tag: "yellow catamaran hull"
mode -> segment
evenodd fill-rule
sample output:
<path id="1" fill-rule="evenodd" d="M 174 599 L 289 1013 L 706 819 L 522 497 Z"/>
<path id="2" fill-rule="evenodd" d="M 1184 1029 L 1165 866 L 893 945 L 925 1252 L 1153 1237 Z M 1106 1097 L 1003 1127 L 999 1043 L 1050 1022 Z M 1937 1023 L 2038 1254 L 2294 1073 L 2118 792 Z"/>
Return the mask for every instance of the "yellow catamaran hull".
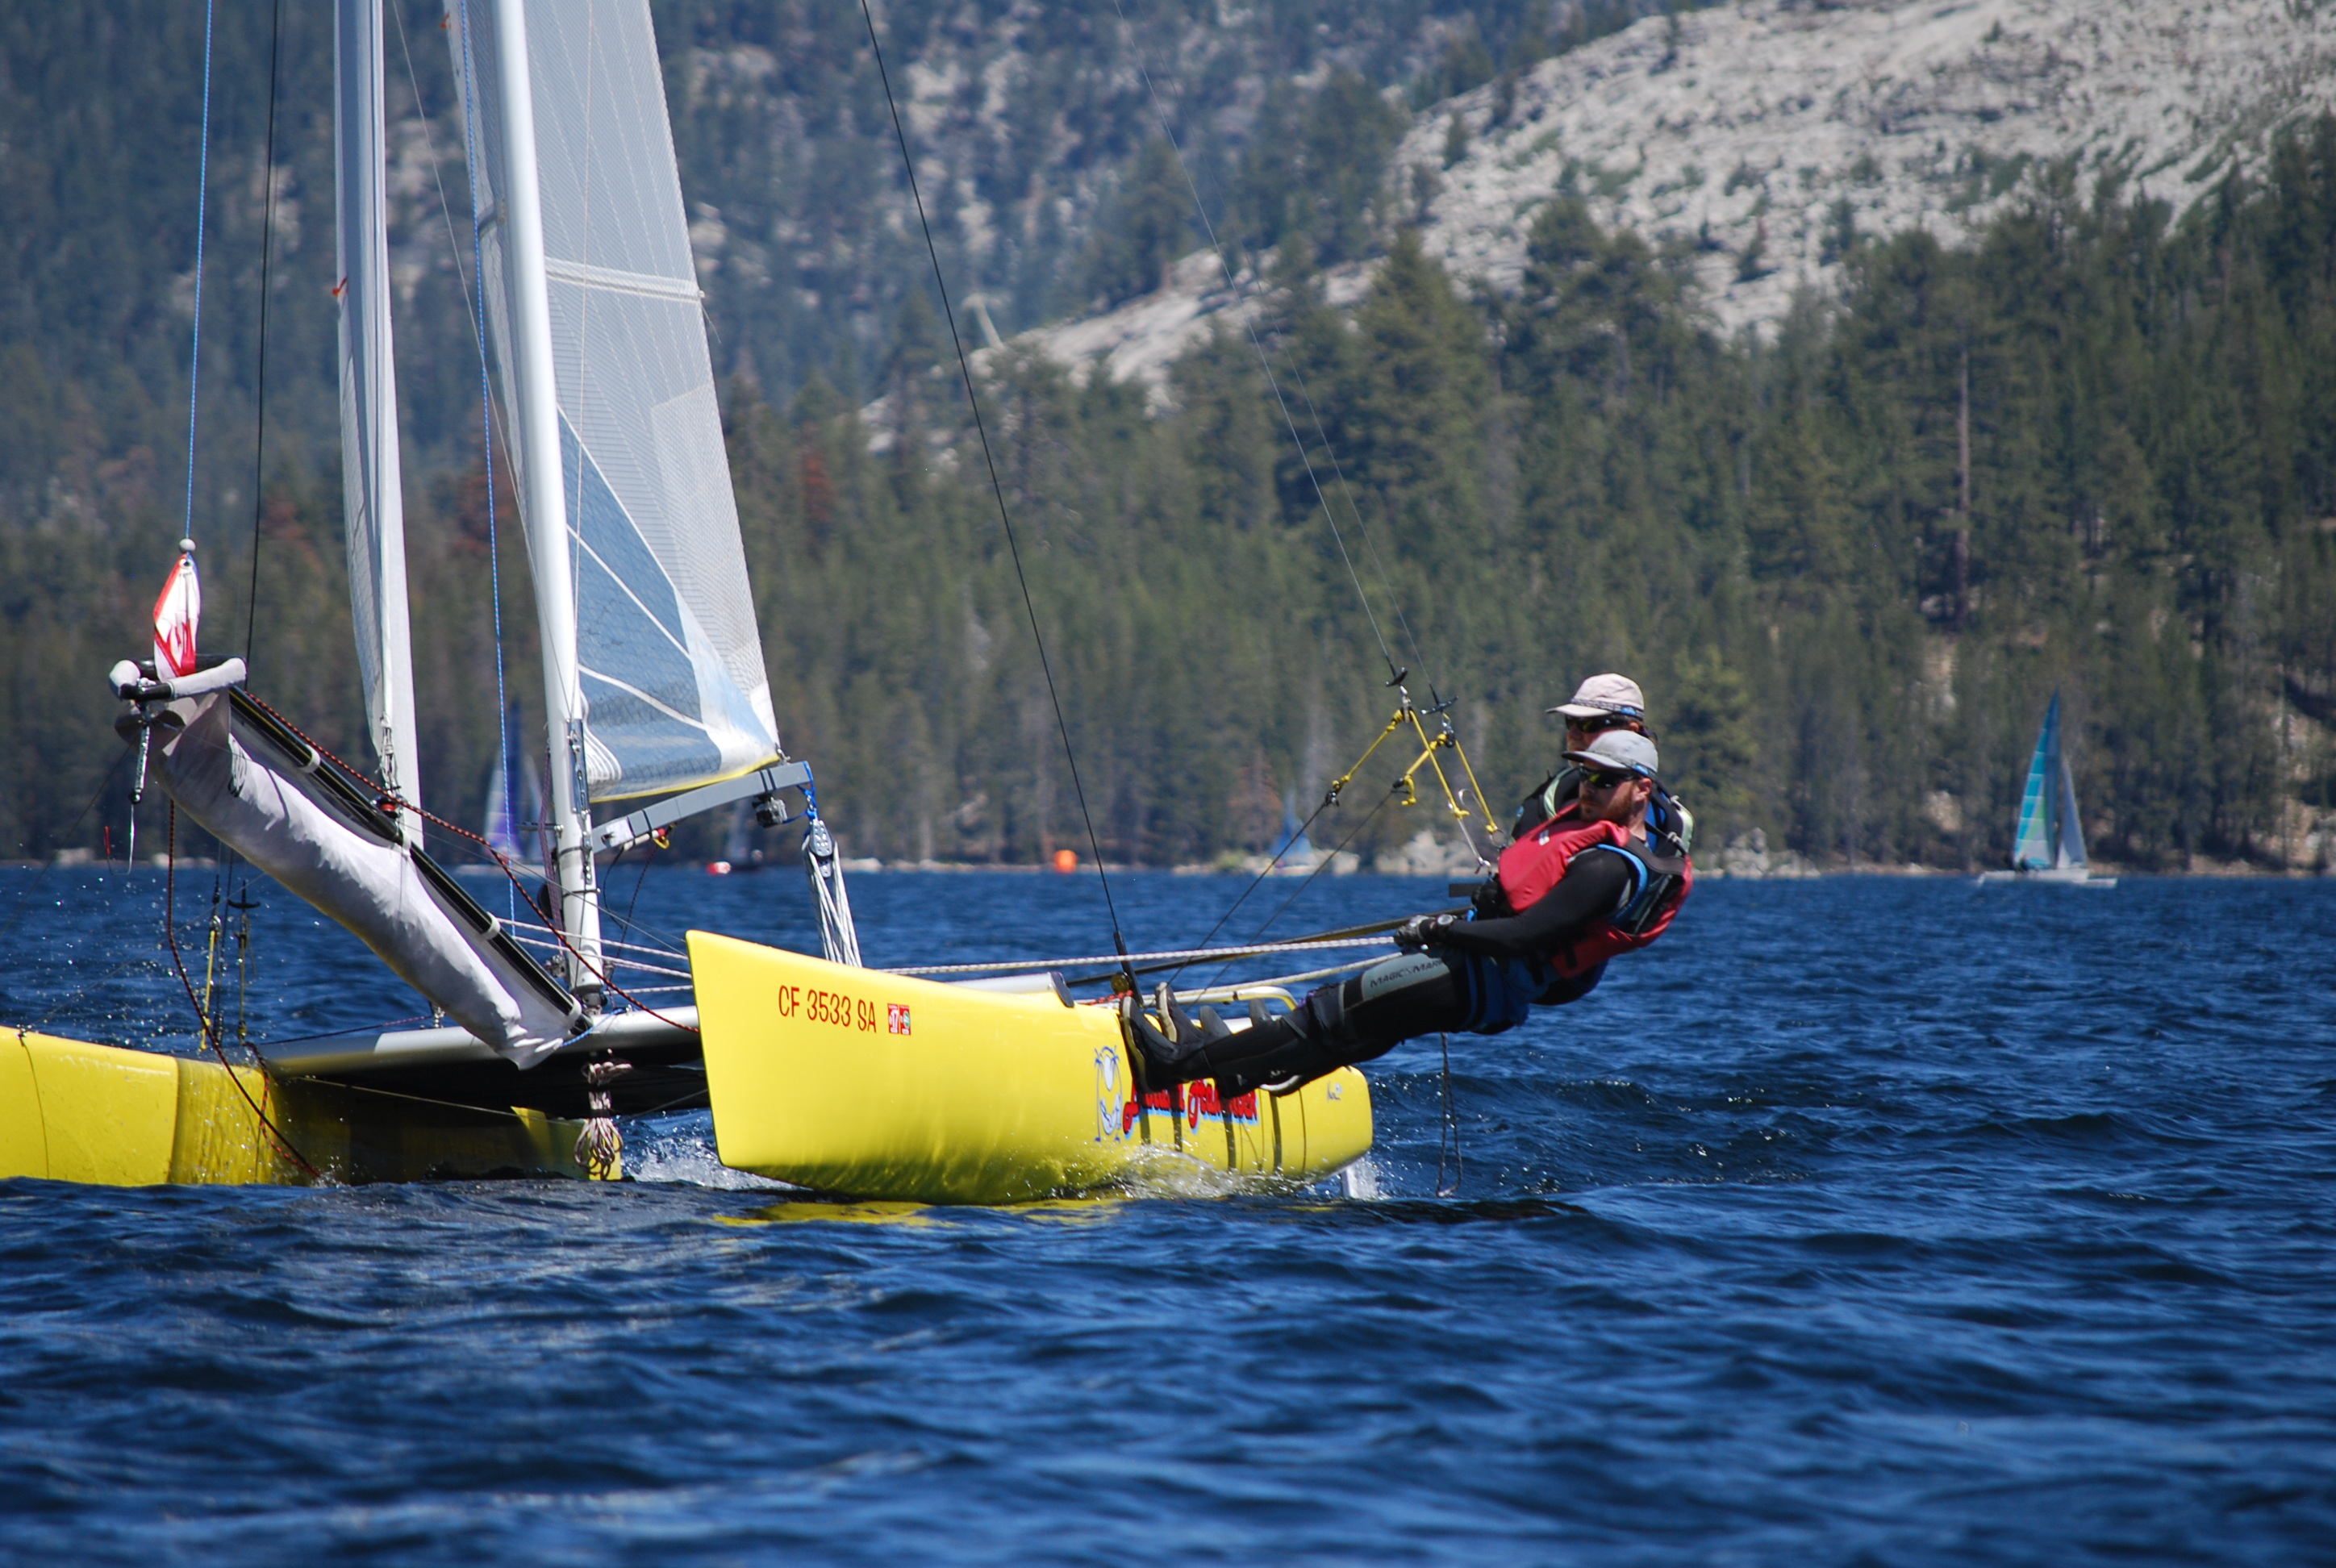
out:
<path id="1" fill-rule="evenodd" d="M 579 1125 L 522 1108 L 497 1111 L 440 1104 L 310 1079 L 272 1080 L 255 1068 L 228 1069 L 216 1062 L 100 1045 L 21 1030 L 0 1032 L 0 1178 L 28 1177 L 115 1185 L 183 1183 L 305 1183 L 310 1176 L 283 1154 L 253 1111 L 255 1102 L 309 1164 L 336 1180 L 366 1182 L 536 1174 L 585 1175 L 573 1153 Z"/>
<path id="2" fill-rule="evenodd" d="M 1345 1068 L 1284 1096 L 1262 1092 L 1224 1102 L 1206 1082 L 1143 1096 L 1116 1016 L 1107 1007 L 1066 1007 L 1050 993 L 999 994 L 854 968 L 708 933 L 691 932 L 690 946 L 718 1152 L 725 1164 L 824 1192 L 867 1199 L 1007 1203 L 1168 1178 L 1197 1168 L 1305 1183 L 1330 1175 L 1368 1152 L 1374 1135 L 1368 1086 L 1359 1073 Z M 111 1184 L 307 1183 L 312 1179 L 262 1125 L 255 1105 L 312 1166 L 334 1179 L 355 1183 L 511 1175 L 586 1175 L 573 1153 L 579 1124 L 526 1109 L 473 1108 L 332 1082 L 17 1030 L 0 1030 L 0 1175 Z"/>
<path id="3" fill-rule="evenodd" d="M 1359 1072 L 1344 1068 L 1284 1096 L 1261 1092 L 1224 1103 L 1205 1082 L 1173 1095 L 1140 1096 L 1120 1024 L 1107 1007 L 1065 1007 L 1054 995 L 989 992 L 846 966 L 710 933 L 692 930 L 688 939 L 718 1152 L 725 1165 L 852 1197 L 962 1203 L 1007 1203 L 1085 1192 L 1166 1173 L 1177 1156 L 1223 1171 L 1309 1182 L 1331 1174 L 1368 1153 L 1374 1136 L 1368 1087 Z"/>

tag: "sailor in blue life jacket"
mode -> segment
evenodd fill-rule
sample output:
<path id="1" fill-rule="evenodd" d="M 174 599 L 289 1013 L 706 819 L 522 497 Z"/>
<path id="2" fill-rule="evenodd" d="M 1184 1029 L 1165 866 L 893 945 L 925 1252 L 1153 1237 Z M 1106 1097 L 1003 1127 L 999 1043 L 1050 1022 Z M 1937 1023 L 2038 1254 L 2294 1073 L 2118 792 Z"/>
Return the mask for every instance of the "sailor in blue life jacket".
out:
<path id="1" fill-rule="evenodd" d="M 1154 1005 L 1163 1027 L 1156 1027 L 1133 996 L 1123 1000 L 1123 1024 L 1149 1090 L 1199 1078 L 1213 1078 L 1222 1096 L 1296 1086 L 1336 1068 L 1374 1059 L 1404 1039 L 1436 1032 L 1502 1033 L 1524 1021 L 1533 1005 L 1562 1005 L 1581 998 L 1611 956 L 1645 947 L 1665 932 L 1692 886 L 1692 870 L 1683 843 L 1650 826 L 1649 809 L 1658 792 L 1659 753 L 1652 740 L 1628 728 L 1613 728 L 1566 755 L 1582 774 L 1574 797 L 1502 852 L 1490 897 L 1469 911 L 1416 916 L 1395 933 L 1403 953 L 1312 993 L 1294 1010 L 1270 1018 L 1253 1003 L 1249 1028 L 1232 1030 L 1209 1008 L 1186 1016 L 1162 986 Z"/>

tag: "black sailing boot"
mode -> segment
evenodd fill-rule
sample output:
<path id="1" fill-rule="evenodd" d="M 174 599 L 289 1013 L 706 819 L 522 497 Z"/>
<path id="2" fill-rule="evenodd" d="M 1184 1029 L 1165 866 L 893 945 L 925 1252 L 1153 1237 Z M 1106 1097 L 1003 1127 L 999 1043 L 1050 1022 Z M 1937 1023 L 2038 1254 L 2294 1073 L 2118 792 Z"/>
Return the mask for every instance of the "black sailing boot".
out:
<path id="1" fill-rule="evenodd" d="M 1222 1097 L 1231 1098 L 1262 1087 L 1290 1088 L 1348 1064 L 1377 1056 L 1387 1047 L 1368 1046 L 1349 1027 L 1340 987 L 1333 985 L 1316 991 L 1290 1013 L 1260 1021 L 1253 1009 L 1251 1027 L 1208 1044 L 1200 1053 L 1204 1061 L 1196 1076 L 1212 1076 Z"/>
<path id="2" fill-rule="evenodd" d="M 1196 1018 L 1180 1009 L 1164 981 L 1155 992 L 1154 1007 L 1165 1029 L 1153 1026 L 1137 998 L 1129 995 L 1122 999 L 1122 1023 L 1130 1045 L 1141 1059 L 1139 1065 L 1147 1091 L 1154 1092 L 1212 1075 L 1207 1061 L 1208 1047 L 1232 1036 L 1214 1012 L 1203 1007 Z"/>
<path id="3" fill-rule="evenodd" d="M 1450 961 L 1428 955 L 1408 954 L 1381 961 L 1364 975 L 1317 989 L 1293 1010 L 1278 1018 L 1261 1018 L 1262 1009 L 1252 1006 L 1251 1029 L 1203 1044 L 1190 1075 L 1215 1078 L 1220 1095 L 1230 1097 L 1264 1086 L 1284 1091 L 1339 1067 L 1375 1059 L 1407 1037 L 1465 1027 L 1470 1006 L 1457 970 Z"/>

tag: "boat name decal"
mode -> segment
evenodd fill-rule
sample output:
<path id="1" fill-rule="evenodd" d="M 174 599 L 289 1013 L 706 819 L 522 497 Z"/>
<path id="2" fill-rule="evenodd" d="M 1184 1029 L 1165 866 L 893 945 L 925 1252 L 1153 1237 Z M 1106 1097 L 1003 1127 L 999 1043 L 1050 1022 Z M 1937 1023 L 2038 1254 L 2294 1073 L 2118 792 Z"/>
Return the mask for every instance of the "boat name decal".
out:
<path id="1" fill-rule="evenodd" d="M 1197 1080 L 1177 1086 L 1176 1090 L 1160 1091 L 1126 1098 L 1122 1108 L 1121 1125 L 1123 1133 L 1132 1129 L 1138 1116 L 1151 1111 L 1172 1113 L 1181 1110 L 1189 1124 L 1206 1118 L 1224 1118 L 1229 1115 L 1236 1123 L 1257 1124 L 1260 1118 L 1256 1090 L 1226 1100 L 1222 1098 L 1212 1080 Z"/>

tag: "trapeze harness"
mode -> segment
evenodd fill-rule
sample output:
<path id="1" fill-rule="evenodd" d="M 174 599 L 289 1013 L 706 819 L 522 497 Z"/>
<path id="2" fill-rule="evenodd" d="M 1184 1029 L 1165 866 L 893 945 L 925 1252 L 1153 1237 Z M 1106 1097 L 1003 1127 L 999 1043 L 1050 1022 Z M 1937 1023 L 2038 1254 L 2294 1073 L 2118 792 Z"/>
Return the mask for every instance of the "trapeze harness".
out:
<path id="1" fill-rule="evenodd" d="M 1493 887 L 1504 914 L 1522 913 L 1549 895 L 1582 855 L 1603 852 L 1623 857 L 1632 875 L 1629 891 L 1611 916 L 1543 957 L 1550 969 L 1564 979 L 1578 978 L 1614 956 L 1645 947 L 1664 934 L 1692 887 L 1693 872 L 1687 854 L 1663 854 L 1621 823 L 1570 821 L 1568 812 L 1533 829 L 1502 852 Z"/>

